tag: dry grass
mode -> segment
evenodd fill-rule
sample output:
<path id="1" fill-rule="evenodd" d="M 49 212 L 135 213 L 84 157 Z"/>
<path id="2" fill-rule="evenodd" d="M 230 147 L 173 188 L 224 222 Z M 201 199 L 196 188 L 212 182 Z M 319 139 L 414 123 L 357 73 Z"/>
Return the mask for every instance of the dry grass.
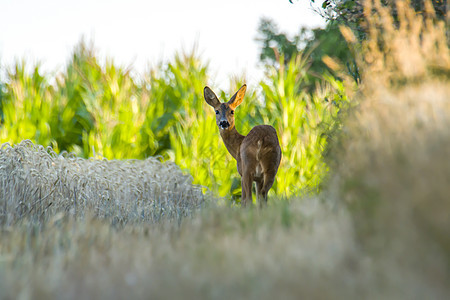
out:
<path id="1" fill-rule="evenodd" d="M 237 210 L 224 208 L 208 210 L 200 216 L 185 221 L 180 228 L 168 225 L 163 228 L 144 225 L 127 225 L 118 230 L 97 219 L 89 218 L 82 222 L 67 217 L 54 219 L 42 225 L 45 230 L 38 230 L 26 224 L 2 231 L 0 282 L 1 298 L 68 299 L 124 299 L 144 298 L 149 299 L 201 299 L 205 298 L 226 299 L 234 298 L 259 299 L 271 299 L 278 296 L 288 299 L 296 299 L 300 296 L 316 295 L 328 298 L 352 295 L 359 282 L 354 282 L 347 276 L 338 276 L 349 272 L 353 261 L 351 254 L 353 246 L 349 225 L 344 215 L 331 212 L 317 201 L 312 200 L 301 206 L 279 206 L 263 212 Z"/>
<path id="2" fill-rule="evenodd" d="M 169 222 L 156 227 L 146 224 L 129 224 L 117 229 L 106 221 L 91 217 L 79 220 L 66 216 L 56 216 L 36 226 L 26 222 L 10 227 L 3 227 L 1 234 L 0 253 L 0 298 L 7 299 L 150 299 L 292 299 L 307 298 L 330 299 L 445 299 L 450 293 L 447 286 L 427 272 L 422 273 L 385 252 L 380 256 L 361 249 L 356 241 L 351 216 L 344 210 L 313 198 L 270 206 L 265 211 L 243 210 L 223 207 L 209 208 L 192 218 L 185 219 L 179 227 Z M 427 263 L 432 260 L 437 258 L 427 258 Z"/>
<path id="3" fill-rule="evenodd" d="M 430 284 L 443 287 L 450 281 L 450 187 L 450 97 L 450 58 L 444 24 L 432 20 L 433 13 L 427 1 L 428 9 L 426 16 L 417 15 L 401 1 L 397 1 L 398 22 L 395 26 L 388 9 L 380 6 L 378 1 L 367 1 L 366 13 L 369 17 L 370 37 L 362 46 L 363 52 L 359 63 L 363 66 L 363 83 L 358 93 L 358 107 L 352 111 L 335 150 L 333 174 L 330 193 L 350 209 L 359 245 L 376 256 L 387 260 L 409 271 L 410 276 L 421 274 L 423 282 L 428 280 Z"/>

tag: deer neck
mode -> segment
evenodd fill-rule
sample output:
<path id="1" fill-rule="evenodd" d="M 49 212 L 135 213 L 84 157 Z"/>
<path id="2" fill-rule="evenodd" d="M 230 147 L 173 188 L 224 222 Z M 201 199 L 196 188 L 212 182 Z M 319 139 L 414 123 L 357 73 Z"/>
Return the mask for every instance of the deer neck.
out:
<path id="1" fill-rule="evenodd" d="M 229 153 L 237 160 L 239 160 L 239 157 L 240 147 L 245 137 L 246 136 L 240 135 L 234 126 L 232 129 L 228 130 L 220 130 L 220 134 Z"/>

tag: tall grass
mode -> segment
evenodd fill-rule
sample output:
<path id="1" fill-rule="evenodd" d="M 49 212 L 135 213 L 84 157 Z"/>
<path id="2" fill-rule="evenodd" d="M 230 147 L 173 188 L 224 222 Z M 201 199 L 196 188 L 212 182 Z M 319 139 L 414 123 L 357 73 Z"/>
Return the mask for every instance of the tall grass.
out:
<path id="1" fill-rule="evenodd" d="M 3 229 L 0 253 L 3 261 L 0 265 L 0 294 L 1 298 L 48 299 L 60 298 L 135 299 L 202 299 L 206 298 L 223 299 L 237 298 L 254 299 L 271 299 L 280 295 L 283 299 L 314 298 L 347 298 L 355 295 L 352 291 L 358 289 L 363 296 L 370 292 L 363 288 L 358 281 L 347 280 L 351 258 L 347 252 L 353 248 L 349 224 L 344 214 L 337 216 L 329 208 L 313 200 L 294 206 L 274 206 L 269 210 L 255 214 L 227 208 L 209 209 L 193 219 L 185 220 L 181 227 L 137 225 L 125 225 L 119 230 L 95 218 L 86 218 L 82 223 L 69 217 L 52 219 L 41 225 L 44 230 L 23 224 L 16 225 L 13 230 Z"/>
<path id="2" fill-rule="evenodd" d="M 380 5 L 379 1 L 367 1 L 365 12 L 369 29 L 369 39 L 362 44 L 363 51 L 359 57 L 363 72 L 363 82 L 357 97 L 358 105 L 344 125 L 344 129 L 335 145 L 332 166 L 333 172 L 331 193 L 350 209 L 360 245 L 379 254 L 388 264 L 398 262 L 405 269 L 405 273 L 415 274 L 422 273 L 423 279 L 437 286 L 448 285 L 450 270 L 450 219 L 447 213 L 450 209 L 450 166 L 448 158 L 450 154 L 450 86 L 449 82 L 450 68 L 450 55 L 446 37 L 445 23 L 436 21 L 430 2 L 426 2 L 426 14 L 417 16 L 406 1 L 397 1 L 398 20 L 393 20 L 387 8 Z M 349 31 L 343 29 L 349 40 L 353 40 Z"/>

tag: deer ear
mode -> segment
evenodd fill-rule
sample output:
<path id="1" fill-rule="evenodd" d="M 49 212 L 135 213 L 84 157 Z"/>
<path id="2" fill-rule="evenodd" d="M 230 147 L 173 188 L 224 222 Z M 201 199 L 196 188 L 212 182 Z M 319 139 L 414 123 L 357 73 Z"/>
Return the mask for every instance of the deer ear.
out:
<path id="1" fill-rule="evenodd" d="M 207 86 L 205 86 L 204 91 L 204 97 L 206 102 L 211 106 L 215 108 L 216 107 L 221 104 L 214 92 Z"/>
<path id="2" fill-rule="evenodd" d="M 230 108 L 234 110 L 235 108 L 241 104 L 244 98 L 246 90 L 246 84 L 244 84 L 232 97 L 228 102 Z"/>

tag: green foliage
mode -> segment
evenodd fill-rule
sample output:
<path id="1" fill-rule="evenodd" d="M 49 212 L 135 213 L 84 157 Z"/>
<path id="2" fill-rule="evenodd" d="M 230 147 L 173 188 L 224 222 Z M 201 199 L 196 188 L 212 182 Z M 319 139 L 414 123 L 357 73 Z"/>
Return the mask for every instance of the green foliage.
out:
<path id="1" fill-rule="evenodd" d="M 59 115 L 67 116 L 67 120 L 63 118 L 62 127 L 73 128 L 71 132 L 77 136 L 78 146 L 83 147 L 79 150 L 85 157 L 93 156 L 96 152 L 109 159 L 116 158 L 116 159 L 140 157 L 142 151 L 139 147 L 139 130 L 144 120 L 145 103 L 140 96 L 140 91 L 130 74 L 130 70 L 118 67 L 111 61 L 107 61 L 104 67 L 100 65 L 92 49 L 81 43 L 75 51 L 62 80 L 58 81 L 59 94 L 65 104 L 60 107 Z M 73 139 L 69 137 L 67 142 L 65 136 L 60 136 L 63 142 L 64 149 L 73 150 L 66 143 L 70 144 Z"/>
<path id="2" fill-rule="evenodd" d="M 273 65 L 279 61 L 279 55 L 283 54 L 285 59 L 283 63 L 288 63 L 292 57 L 296 55 L 299 51 L 300 42 L 302 42 L 301 35 L 296 35 L 292 40 L 288 37 L 286 33 L 280 32 L 276 24 L 270 19 L 262 18 L 258 29 L 258 37 L 256 40 L 262 43 L 260 56 L 260 60 L 264 63 Z"/>
<path id="3" fill-rule="evenodd" d="M 52 141 L 51 137 L 52 115 L 56 103 L 52 101 L 51 95 L 52 89 L 48 83 L 47 79 L 39 73 L 39 65 L 35 65 L 30 74 L 26 71 L 27 67 L 26 63 L 22 61 L 17 63 L 12 69 L 7 72 L 8 79 L 2 86 L 1 110 L 2 120 L 0 135 L 1 141 L 19 142 L 23 139 L 31 139 L 40 144 L 49 145 Z"/>
<path id="4" fill-rule="evenodd" d="M 326 173 L 327 167 L 322 158 L 322 154 L 326 146 L 328 133 L 335 125 L 337 113 L 342 102 L 348 101 L 343 92 L 343 87 L 335 84 L 335 88 L 328 86 L 311 95 L 300 89 L 302 72 L 306 63 L 304 58 L 297 56 L 292 59 L 286 67 L 279 70 L 273 68 L 267 81 L 261 84 L 265 96 L 264 98 L 266 106 L 263 111 L 265 123 L 273 124 L 278 132 L 283 153 L 283 157 L 275 190 L 279 193 L 293 194 L 306 188 L 311 189 L 317 188 L 321 180 Z M 333 79 L 329 78 L 331 84 Z"/>
<path id="5" fill-rule="evenodd" d="M 373 13 L 378 9 L 374 7 L 390 7 L 390 13 L 396 22 L 397 24 L 401 17 L 397 12 L 402 10 L 398 4 L 403 5 L 404 1 L 374 0 L 369 1 L 363 0 L 325 0 L 319 1 L 311 0 L 311 5 L 315 11 L 327 20 L 333 20 L 341 24 L 352 28 L 360 39 L 367 39 L 368 27 L 366 21 L 367 16 Z M 407 4 L 413 9 L 416 14 L 421 15 L 427 15 L 431 14 L 435 16 L 436 20 L 447 21 L 447 1 L 439 0 L 409 0 Z M 365 4 L 368 4 L 365 9 Z"/>
<path id="6" fill-rule="evenodd" d="M 261 49 L 260 58 L 261 62 L 272 67 L 280 68 L 280 56 L 284 57 L 283 64 L 286 66 L 290 62 L 292 58 L 304 52 L 305 57 L 305 64 L 302 69 L 304 71 L 301 77 L 301 88 L 313 93 L 318 82 L 322 83 L 328 81 L 323 79 L 325 74 L 334 72 L 326 66 L 322 60 L 324 56 L 330 56 L 345 64 L 349 73 L 356 73 L 354 77 L 357 82 L 359 75 L 352 52 L 342 35 L 339 28 L 339 22 L 333 21 L 328 23 L 325 28 L 301 28 L 298 34 L 290 38 L 284 33 L 279 31 L 276 25 L 272 20 L 262 18 L 258 30 L 258 36 L 257 41 L 261 42 Z"/>
<path id="7" fill-rule="evenodd" d="M 173 139 L 171 136 L 176 135 L 177 127 L 181 126 L 186 129 L 198 120 L 203 118 L 203 88 L 208 80 L 208 69 L 195 54 L 195 52 L 188 54 L 177 54 L 172 62 L 169 62 L 167 66 L 160 65 L 158 69 L 151 72 L 147 77 L 145 83 L 148 88 L 148 96 L 150 100 L 146 113 L 146 118 L 142 133 L 145 138 L 154 139 L 154 148 L 147 148 L 146 155 L 166 155 L 171 146 Z M 188 139 L 192 139 L 191 135 Z"/>
<path id="8" fill-rule="evenodd" d="M 350 73 L 357 83 L 359 79 L 359 72 L 355 62 L 354 54 L 353 53 L 347 42 L 342 35 L 339 28 L 339 23 L 333 21 L 328 23 L 325 28 L 305 29 L 306 33 L 303 39 L 306 43 L 303 51 L 310 54 L 311 67 L 310 65 L 311 73 L 316 74 L 316 76 L 320 77 L 329 72 L 333 72 L 324 63 L 322 59 L 326 56 L 332 57 L 346 65 L 347 73 Z M 351 73 L 357 73 L 354 75 Z"/>
<path id="9" fill-rule="evenodd" d="M 209 81 L 209 69 L 194 52 L 187 54 L 178 54 L 166 65 L 161 64 L 140 79 L 133 78 L 129 69 L 119 67 L 111 61 L 99 62 L 92 45 L 88 46 L 82 42 L 76 48 L 65 70 L 55 78 L 40 73 L 39 66 L 35 66 L 30 75 L 25 71 L 27 67 L 25 63 L 18 64 L 9 72 L 2 91 L 1 110 L 3 117 L 1 125 L 1 143 L 8 142 L 15 145 L 25 138 L 44 146 L 52 145 L 56 152 L 65 151 L 73 152 L 83 157 L 104 157 L 108 159 L 144 158 L 159 155 L 174 162 L 193 176 L 193 183 L 203 185 L 217 194 L 237 199 L 240 195 L 240 177 L 236 169 L 236 162 L 227 151 L 218 133 L 213 110 L 203 100 L 203 88 Z M 307 61 L 302 55 L 295 55 L 281 68 L 267 67 L 268 77 L 256 87 L 248 90 L 245 100 L 236 112 L 237 130 L 246 135 L 254 125 L 271 124 L 277 129 L 282 147 L 283 157 L 277 179 L 271 193 L 282 195 L 290 195 L 301 190 L 317 187 L 327 170 L 321 155 L 327 141 L 326 133 L 332 126 L 341 98 L 334 96 L 343 93 L 343 88 L 334 88 L 329 84 L 312 93 L 304 93 L 303 88 L 308 72 Z M 218 93 L 222 101 L 226 101 L 244 82 L 232 82 L 230 91 Z"/>

